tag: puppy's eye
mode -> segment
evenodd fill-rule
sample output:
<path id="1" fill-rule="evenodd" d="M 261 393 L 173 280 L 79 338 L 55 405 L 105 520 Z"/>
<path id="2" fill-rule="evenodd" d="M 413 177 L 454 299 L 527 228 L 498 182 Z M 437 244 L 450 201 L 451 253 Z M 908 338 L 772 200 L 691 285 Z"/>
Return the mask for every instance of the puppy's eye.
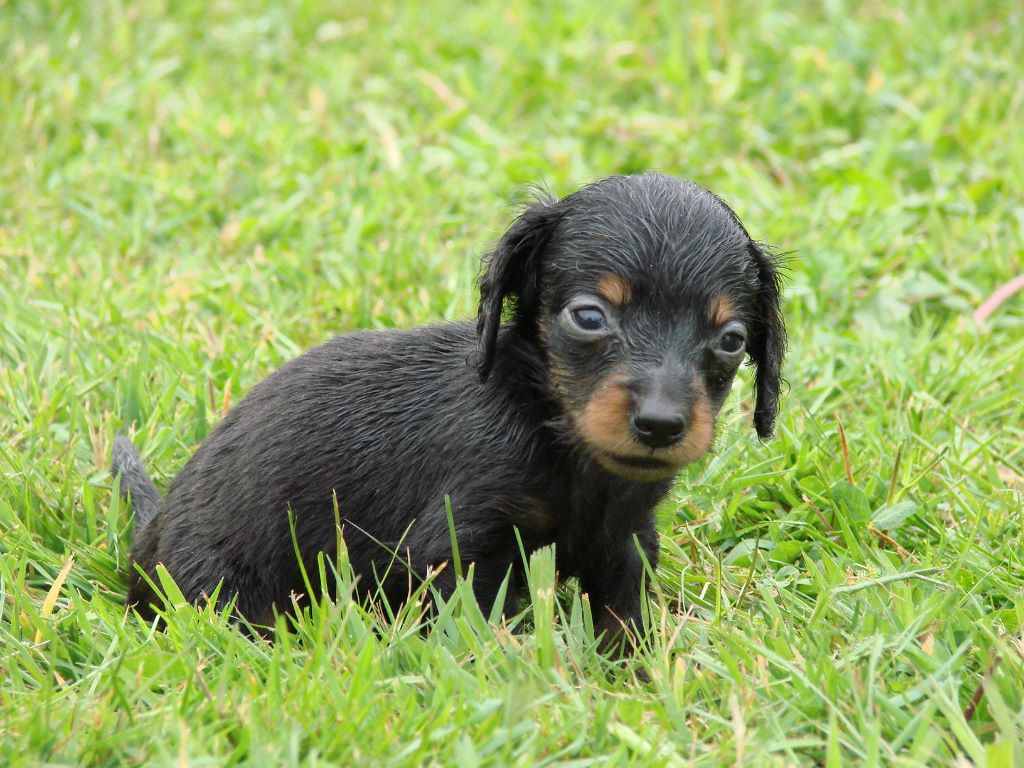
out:
<path id="1" fill-rule="evenodd" d="M 607 320 L 602 310 L 596 307 L 591 307 L 587 306 L 574 309 L 570 311 L 570 316 L 574 324 L 580 329 L 587 332 L 599 332 L 607 329 Z"/>
<path id="2" fill-rule="evenodd" d="M 719 349 L 723 352 L 731 355 L 736 354 L 742 351 L 745 345 L 745 337 L 740 333 L 734 331 L 730 331 L 722 335 L 719 341 Z"/>

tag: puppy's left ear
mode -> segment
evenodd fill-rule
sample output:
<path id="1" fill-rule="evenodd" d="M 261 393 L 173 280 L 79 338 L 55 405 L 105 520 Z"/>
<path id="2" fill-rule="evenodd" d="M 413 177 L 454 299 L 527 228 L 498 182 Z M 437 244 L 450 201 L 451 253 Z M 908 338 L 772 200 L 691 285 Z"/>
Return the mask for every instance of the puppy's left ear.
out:
<path id="1" fill-rule="evenodd" d="M 786 331 L 781 310 L 781 288 L 780 260 L 766 249 L 751 241 L 749 248 L 750 254 L 757 268 L 759 285 L 756 300 L 756 314 L 749 353 L 756 366 L 756 401 L 754 417 L 754 424 L 760 438 L 765 439 L 772 435 L 775 419 L 778 412 L 781 383 L 781 371 L 786 348 Z"/>
<path id="2" fill-rule="evenodd" d="M 493 365 L 502 314 L 507 298 L 511 300 L 517 322 L 535 313 L 539 290 L 539 273 L 544 251 L 561 215 L 561 211 L 555 198 L 545 194 L 538 197 L 510 226 L 494 250 L 483 259 L 483 270 L 479 280 L 480 298 L 477 321 L 478 347 L 477 365 L 481 379 L 486 379 Z"/>

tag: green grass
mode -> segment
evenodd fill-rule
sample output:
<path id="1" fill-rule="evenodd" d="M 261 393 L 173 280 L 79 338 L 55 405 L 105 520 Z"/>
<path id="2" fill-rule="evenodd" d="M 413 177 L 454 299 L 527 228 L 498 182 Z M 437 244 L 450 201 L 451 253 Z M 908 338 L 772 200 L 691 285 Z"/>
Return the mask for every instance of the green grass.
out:
<path id="1" fill-rule="evenodd" d="M 688 7 L 669 2 L 460 3 L 48 2 L 0 2 L 0 764 L 511 765 L 1024 764 L 1024 298 L 1011 298 L 980 328 L 971 313 L 995 287 L 1024 271 L 1024 11 L 1017 2 L 716 2 Z M 485 621 L 463 587 L 424 637 L 411 610 L 389 623 L 348 602 L 318 607 L 275 646 L 251 642 L 212 613 L 174 606 L 167 633 L 154 633 L 122 608 L 131 524 L 105 473 L 112 435 L 130 423 L 162 487 L 232 403 L 288 357 L 338 332 L 471 316 L 476 261 L 512 215 L 516 189 L 541 180 L 561 194 L 603 174 L 658 169 L 698 180 L 731 202 L 754 234 L 794 253 L 787 296 L 790 387 L 775 440 L 761 446 L 749 426 L 750 386 L 742 382 L 724 414 L 716 455 L 686 472 L 660 512 L 663 553 L 645 663 L 651 683 L 594 655 L 585 606 L 571 583 L 553 596 L 550 556 L 532 562 L 536 631 L 516 636 Z M 848 440 L 848 478 L 839 426 Z"/>

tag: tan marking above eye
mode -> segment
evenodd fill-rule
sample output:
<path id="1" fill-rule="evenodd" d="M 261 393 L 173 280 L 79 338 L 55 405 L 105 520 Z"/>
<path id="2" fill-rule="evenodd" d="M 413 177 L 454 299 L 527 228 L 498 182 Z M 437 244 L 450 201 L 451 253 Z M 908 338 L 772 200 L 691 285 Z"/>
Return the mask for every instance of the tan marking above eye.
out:
<path id="1" fill-rule="evenodd" d="M 735 317 L 736 313 L 735 305 L 732 299 L 726 295 L 721 295 L 712 299 L 709 305 L 710 309 L 710 317 L 713 323 L 718 326 L 722 326 Z"/>
<path id="2" fill-rule="evenodd" d="M 606 300 L 613 305 L 620 308 L 626 305 L 630 301 L 632 294 L 632 288 L 627 279 L 613 273 L 605 273 L 599 280 L 597 284 L 597 292 Z"/>

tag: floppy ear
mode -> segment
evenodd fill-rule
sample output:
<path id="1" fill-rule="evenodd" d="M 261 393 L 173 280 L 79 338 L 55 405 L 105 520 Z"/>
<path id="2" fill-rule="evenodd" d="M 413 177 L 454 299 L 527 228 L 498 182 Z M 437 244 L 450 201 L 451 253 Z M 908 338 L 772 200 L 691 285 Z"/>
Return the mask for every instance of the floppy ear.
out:
<path id="1" fill-rule="evenodd" d="M 480 298 L 477 321 L 478 349 L 477 365 L 480 377 L 485 380 L 493 365 L 498 333 L 506 297 L 512 300 L 517 321 L 536 311 L 539 272 L 542 254 L 561 214 L 553 197 L 539 195 L 537 200 L 516 218 L 492 252 L 485 256 L 482 263 L 483 269 L 479 280 Z"/>
<path id="2" fill-rule="evenodd" d="M 749 353 L 756 366 L 756 401 L 754 417 L 754 424 L 760 438 L 765 439 L 771 436 L 778 409 L 781 384 L 781 372 L 786 346 L 786 331 L 781 310 L 781 280 L 779 259 L 766 249 L 751 241 L 749 251 L 757 269 L 759 286 L 756 298 L 756 315 Z"/>

